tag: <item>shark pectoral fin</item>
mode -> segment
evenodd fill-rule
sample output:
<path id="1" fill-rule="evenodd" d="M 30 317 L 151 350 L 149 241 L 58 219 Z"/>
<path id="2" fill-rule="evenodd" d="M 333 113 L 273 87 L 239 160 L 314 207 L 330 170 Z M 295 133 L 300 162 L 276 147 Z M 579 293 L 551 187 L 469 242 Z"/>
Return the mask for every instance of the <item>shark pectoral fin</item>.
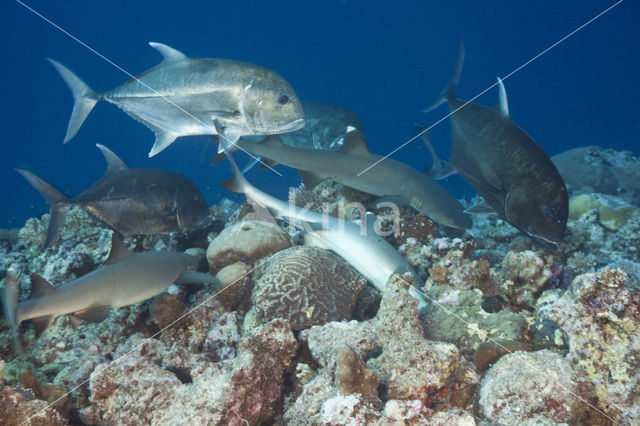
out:
<path id="1" fill-rule="evenodd" d="M 111 239 L 111 249 L 109 255 L 107 259 L 104 263 L 104 265 L 108 265 L 116 263 L 127 257 L 132 254 L 126 248 L 123 243 L 120 237 L 114 232 L 112 232 Z"/>
<path id="2" fill-rule="evenodd" d="M 310 190 L 312 189 L 324 180 L 320 177 L 311 172 L 302 170 L 299 170 L 299 173 L 302 180 L 306 189 Z"/>
<path id="3" fill-rule="evenodd" d="M 257 157 L 250 162 L 250 163 L 254 163 L 249 168 L 249 164 L 245 166 L 243 170 L 242 169 L 243 174 L 247 172 L 254 165 L 258 163 L 260 163 L 259 170 L 264 170 L 269 169 L 275 167 L 280 164 L 279 163 L 271 159 Z"/>
<path id="4" fill-rule="evenodd" d="M 360 132 L 354 127 L 348 126 L 342 147 L 335 152 L 365 155 L 370 153 L 366 144 Z"/>
<path id="5" fill-rule="evenodd" d="M 180 60 L 188 58 L 181 52 L 164 44 L 155 42 L 149 42 L 149 45 L 155 49 L 160 52 L 163 57 L 163 62 L 171 62 Z"/>
<path id="6" fill-rule="evenodd" d="M 49 316 L 44 316 L 36 318 L 31 319 L 31 321 L 34 325 L 35 329 L 35 335 L 36 339 L 41 335 L 48 326 L 52 323 L 55 318 L 55 315 L 47 315 Z"/>
<path id="7" fill-rule="evenodd" d="M 82 320 L 79 318 L 73 315 L 69 315 L 69 320 L 71 325 L 74 330 L 77 330 L 82 323 Z"/>
<path id="8" fill-rule="evenodd" d="M 175 133 L 168 130 L 156 128 L 155 131 L 156 140 L 151 150 L 148 155 L 150 157 L 154 156 L 165 149 L 171 144 L 173 143 L 178 135 Z"/>
<path id="9" fill-rule="evenodd" d="M 220 281 L 214 276 L 208 273 L 197 272 L 193 271 L 184 271 L 174 282 L 174 284 L 183 285 L 204 285 L 213 286 L 216 288 L 220 287 L 221 285 Z"/>
<path id="10" fill-rule="evenodd" d="M 107 318 L 111 307 L 107 305 L 99 305 L 101 306 L 91 307 L 74 313 L 73 316 L 82 320 L 89 322 L 100 322 Z"/>

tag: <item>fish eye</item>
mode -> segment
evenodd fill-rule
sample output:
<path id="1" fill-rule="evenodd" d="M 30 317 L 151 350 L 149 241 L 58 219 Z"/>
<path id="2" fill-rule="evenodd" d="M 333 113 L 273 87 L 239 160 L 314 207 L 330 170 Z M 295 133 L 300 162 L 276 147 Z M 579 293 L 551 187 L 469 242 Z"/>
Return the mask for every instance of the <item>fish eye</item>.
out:
<path id="1" fill-rule="evenodd" d="M 285 94 L 281 94 L 278 99 L 278 103 L 282 105 L 283 105 L 287 104 L 290 100 L 289 96 L 288 96 Z"/>
<path id="2" fill-rule="evenodd" d="M 556 211 L 554 208 L 547 205 L 542 205 L 541 208 L 542 212 L 546 218 L 554 220 L 555 218 L 556 220 Z"/>

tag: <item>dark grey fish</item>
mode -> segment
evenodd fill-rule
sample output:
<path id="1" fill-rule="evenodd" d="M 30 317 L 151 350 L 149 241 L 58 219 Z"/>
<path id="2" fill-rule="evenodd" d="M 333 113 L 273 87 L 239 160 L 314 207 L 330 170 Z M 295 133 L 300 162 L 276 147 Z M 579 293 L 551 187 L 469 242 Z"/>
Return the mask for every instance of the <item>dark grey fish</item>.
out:
<path id="1" fill-rule="evenodd" d="M 167 147 L 178 137 L 189 135 L 220 135 L 232 144 L 241 136 L 273 134 L 297 130 L 304 125 L 304 113 L 299 100 L 289 83 L 279 75 L 265 67 L 243 62 L 224 59 L 210 59 L 190 58 L 177 50 L 163 44 L 151 42 L 150 45 L 162 54 L 163 61 L 139 76 L 108 92 L 96 93 L 66 67 L 56 61 L 49 59 L 73 92 L 74 106 L 65 137 L 65 143 L 75 135 L 98 100 L 105 100 L 118 106 L 135 119 L 144 124 L 156 134 L 156 141 L 148 156 L 153 156 Z"/>
<path id="2" fill-rule="evenodd" d="M 337 150 L 343 145 L 346 133 L 346 129 L 349 127 L 355 128 L 360 134 L 362 138 L 366 141 L 366 136 L 363 123 L 355 113 L 345 107 L 331 103 L 310 101 L 303 101 L 302 104 L 305 114 L 305 124 L 303 128 L 294 132 L 280 134 L 281 141 L 286 145 L 298 148 L 318 149 L 329 150 Z"/>
<path id="3" fill-rule="evenodd" d="M 169 171 L 146 168 L 130 168 L 110 150 L 97 143 L 107 162 L 107 172 L 88 188 L 77 196 L 70 199 L 48 183 L 26 170 L 15 169 L 49 202 L 51 215 L 44 247 L 49 247 L 53 242 L 71 206 L 76 205 L 82 208 L 114 230 L 125 236 L 134 235 L 166 233 L 181 230 L 193 230 L 202 225 L 209 214 L 207 205 L 202 195 L 192 182 L 183 176 Z"/>
<path id="4" fill-rule="evenodd" d="M 504 219 L 542 244 L 555 246 L 562 239 L 568 215 L 568 200 L 566 187 L 560 174 L 547 155 L 533 139 L 513 122 L 509 117 L 506 93 L 500 80 L 499 106 L 494 108 L 466 102 L 457 98 L 455 92 L 464 60 L 464 47 L 461 39 L 457 62 L 452 76 L 447 87 L 425 112 L 429 111 L 447 101 L 451 113 L 452 142 L 450 164 L 486 201 Z"/>

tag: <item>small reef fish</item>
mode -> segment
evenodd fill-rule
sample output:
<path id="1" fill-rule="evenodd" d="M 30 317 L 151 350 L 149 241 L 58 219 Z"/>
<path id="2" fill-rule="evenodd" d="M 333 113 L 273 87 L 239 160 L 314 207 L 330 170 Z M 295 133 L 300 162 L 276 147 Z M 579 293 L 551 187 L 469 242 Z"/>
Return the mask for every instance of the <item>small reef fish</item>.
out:
<path id="1" fill-rule="evenodd" d="M 272 211 L 276 218 L 286 220 L 295 226 L 306 225 L 307 231 L 304 237 L 305 244 L 318 247 L 332 251 L 342 258 L 361 274 L 378 289 L 382 291 L 391 275 L 409 272 L 414 276 L 413 286 L 409 290 L 411 295 L 418 300 L 420 309 L 427 305 L 417 289 L 422 288 L 424 284 L 419 277 L 398 251 L 391 246 L 385 239 L 375 233 L 373 220 L 369 216 L 367 222 L 367 232 L 363 235 L 360 225 L 355 223 L 301 208 L 295 205 L 280 200 L 261 191 L 249 183 L 243 175 L 230 154 L 228 154 L 234 173 L 235 178 L 222 182 L 223 187 L 233 192 L 243 193 L 249 198 Z"/>
<path id="2" fill-rule="evenodd" d="M 100 178 L 80 194 L 71 199 L 37 176 L 25 170 L 16 169 L 46 200 L 50 206 L 50 218 L 44 248 L 49 247 L 53 242 L 71 206 L 76 205 L 82 208 L 114 230 L 125 236 L 165 233 L 181 230 L 193 230 L 204 224 L 209 214 L 208 207 L 201 193 L 193 183 L 183 176 L 169 171 L 149 168 L 130 168 L 115 154 L 103 145 L 97 144 L 104 156 L 107 163 L 107 170 Z"/>
<path id="3" fill-rule="evenodd" d="M 345 107 L 327 102 L 303 101 L 302 104 L 305 114 L 305 124 L 303 128 L 293 132 L 280 134 L 280 139 L 286 145 L 292 147 L 325 150 L 337 150 L 343 145 L 346 134 L 346 130 L 349 126 L 354 128 L 359 131 L 362 137 L 366 142 L 366 136 L 363 123 L 355 113 Z"/>
<path id="4" fill-rule="evenodd" d="M 469 229 L 472 225 L 471 216 L 464 212 L 464 207 L 448 192 L 433 179 L 401 162 L 388 158 L 381 161 L 381 157 L 370 153 L 360 134 L 355 128 L 348 127 L 343 145 L 336 151 L 302 149 L 283 145 L 279 136 L 269 136 L 260 142 L 252 142 L 242 139 L 237 142 L 237 146 L 249 152 L 262 157 L 269 163 L 273 165 L 280 163 L 298 169 L 306 187 L 311 188 L 327 178 L 358 190 L 374 195 L 389 198 L 410 206 L 441 225 L 459 229 Z M 360 176 L 357 174 L 379 161 L 380 162 Z"/>
<path id="5" fill-rule="evenodd" d="M 555 246 L 561 241 L 566 225 L 568 213 L 568 195 L 563 179 L 548 156 L 533 139 L 510 119 L 506 93 L 503 84 L 499 79 L 499 105 L 495 108 L 466 102 L 457 98 L 455 92 L 464 62 L 464 46 L 461 39 L 458 58 L 448 85 L 438 98 L 424 112 L 428 112 L 446 102 L 451 112 L 451 123 L 452 135 L 450 165 L 506 221 L 535 240 L 546 246 Z"/>
<path id="6" fill-rule="evenodd" d="M 264 67 L 235 60 L 203 58 L 189 58 L 177 50 L 163 44 L 151 42 L 150 46 L 158 50 L 163 55 L 163 62 L 109 92 L 96 93 L 67 68 L 55 60 L 49 59 L 73 92 L 74 105 L 64 141 L 69 141 L 77 132 L 96 103 L 103 99 L 118 106 L 133 118 L 144 124 L 156 134 L 156 141 L 148 157 L 154 156 L 172 143 L 177 137 L 191 135 L 218 135 L 233 144 L 240 136 L 273 134 L 292 131 L 302 128 L 304 124 L 304 113 L 300 102 L 290 84 L 278 74 Z"/>
<path id="7" fill-rule="evenodd" d="M 41 334 L 58 315 L 73 314 L 72 321 L 77 325 L 80 320 L 99 322 L 106 318 L 110 309 L 125 306 L 146 300 L 162 292 L 172 284 L 188 284 L 220 286 L 220 282 L 211 274 L 195 272 L 198 262 L 196 258 L 181 252 L 158 252 L 131 253 L 126 249 L 117 235 L 112 233 L 112 244 L 110 254 L 103 266 L 79 278 L 56 288 L 37 274 L 31 274 L 31 295 L 29 299 L 18 303 L 19 289 L 16 277 L 8 278 L 4 293 L 4 304 L 5 314 L 17 338 L 17 325 L 26 320 L 31 320 L 36 328 L 36 337 Z"/>

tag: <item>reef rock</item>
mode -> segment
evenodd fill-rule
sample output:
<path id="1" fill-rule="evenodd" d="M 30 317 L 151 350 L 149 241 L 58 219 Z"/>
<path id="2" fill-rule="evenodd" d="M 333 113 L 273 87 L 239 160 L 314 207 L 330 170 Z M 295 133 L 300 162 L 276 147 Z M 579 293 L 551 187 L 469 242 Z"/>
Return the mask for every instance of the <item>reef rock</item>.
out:
<path id="1" fill-rule="evenodd" d="M 252 296 L 253 309 L 259 323 L 263 323 L 275 318 L 285 318 L 295 331 L 331 321 L 348 319 L 351 315 L 358 294 L 366 284 L 366 280 L 356 272 L 342 259 L 329 251 L 313 247 L 297 246 L 279 252 L 268 258 L 253 274 L 254 286 Z"/>
<path id="2" fill-rule="evenodd" d="M 551 422 L 579 424 L 589 407 L 587 397 L 569 362 L 556 353 L 546 350 L 535 352 L 516 352 L 503 356 L 487 373 L 481 383 L 478 403 L 483 414 L 491 421 L 506 424 L 521 424 L 526 421 L 541 424 L 554 424 Z"/>
<path id="3" fill-rule="evenodd" d="M 69 424 L 67 419 L 47 402 L 36 398 L 32 391 L 25 389 L 15 389 L 8 386 L 4 386 L 0 388 L 0 423 L 4 425 L 24 425 L 31 426 L 42 425 L 53 426 Z"/>
<path id="4" fill-rule="evenodd" d="M 593 209 L 597 211 L 599 223 L 608 230 L 613 231 L 617 231 L 624 226 L 627 222 L 634 214 L 638 214 L 638 208 L 613 195 L 592 193 L 590 194 L 582 194 L 571 197 L 569 201 L 569 216 L 573 219 L 578 219 L 584 214 Z"/>
<path id="5" fill-rule="evenodd" d="M 292 332 L 284 321 L 276 320 L 256 331 L 254 335 L 240 341 L 238 357 L 217 363 L 203 362 L 194 366 L 189 373 L 193 383 L 184 383 L 173 373 L 163 369 L 153 360 L 154 354 L 150 353 L 145 357 L 137 353 L 122 357 L 110 364 L 99 366 L 91 375 L 90 387 L 92 405 L 81 412 L 84 423 L 130 424 L 133 418 L 136 423 L 171 424 L 225 424 L 234 425 L 257 424 L 272 421 L 282 396 L 284 370 L 289 366 L 297 348 Z"/>
<path id="6" fill-rule="evenodd" d="M 242 262 L 251 265 L 257 260 L 284 249 L 292 245 L 290 238 L 287 234 L 274 224 L 262 221 L 242 221 L 226 228 L 211 242 L 207 250 L 207 258 L 211 273 L 215 275 L 224 266 L 237 262 Z"/>
<path id="7" fill-rule="evenodd" d="M 511 303 L 518 306 L 525 306 L 531 308 L 535 305 L 535 299 L 545 285 L 554 274 L 556 268 L 552 257 L 541 254 L 537 254 L 530 250 L 526 250 L 521 252 L 515 252 L 509 251 L 502 262 L 501 274 L 495 274 L 494 279 L 498 286 L 508 297 Z"/>
<path id="8" fill-rule="evenodd" d="M 596 273 L 588 273 L 577 277 L 563 296 L 556 300 L 549 309 L 548 317 L 568 335 L 570 356 L 575 370 L 585 375 L 592 384 L 601 409 L 618 423 L 632 424 L 631 419 L 640 419 L 640 395 L 637 391 L 640 387 L 640 376 L 635 373 L 640 363 L 640 292 L 637 282 L 633 282 L 623 270 L 606 268 Z"/>

